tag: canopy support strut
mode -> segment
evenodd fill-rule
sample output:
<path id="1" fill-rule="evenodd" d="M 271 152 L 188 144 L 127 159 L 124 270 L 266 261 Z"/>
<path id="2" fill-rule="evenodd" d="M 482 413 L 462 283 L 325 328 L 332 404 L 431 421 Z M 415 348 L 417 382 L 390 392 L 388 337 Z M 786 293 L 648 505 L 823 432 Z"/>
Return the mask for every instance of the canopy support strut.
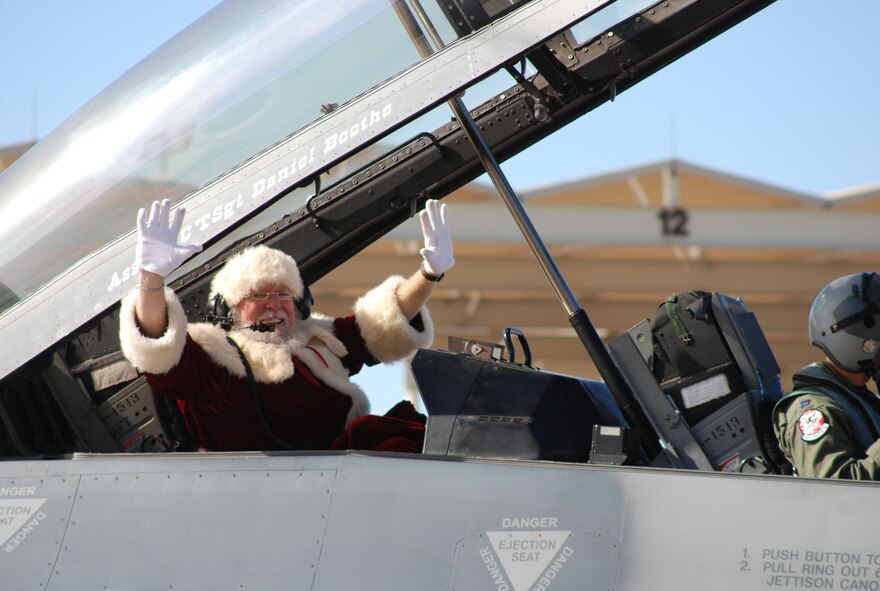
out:
<path id="1" fill-rule="evenodd" d="M 555 292 L 569 315 L 569 321 L 583 344 L 602 378 L 612 393 L 627 421 L 642 434 L 642 443 L 652 455 L 659 451 L 659 445 L 652 436 L 654 431 L 644 414 L 585 311 L 581 308 L 532 223 L 526 212 L 461 98 L 452 97 L 448 102 L 464 133 L 474 148 L 480 161 L 515 221 Z M 394 8 L 422 58 L 432 55 L 434 51 L 404 0 L 390 0 Z M 441 49 L 444 43 L 430 23 L 418 0 L 410 0 L 418 14 L 423 19 L 436 46 Z"/>

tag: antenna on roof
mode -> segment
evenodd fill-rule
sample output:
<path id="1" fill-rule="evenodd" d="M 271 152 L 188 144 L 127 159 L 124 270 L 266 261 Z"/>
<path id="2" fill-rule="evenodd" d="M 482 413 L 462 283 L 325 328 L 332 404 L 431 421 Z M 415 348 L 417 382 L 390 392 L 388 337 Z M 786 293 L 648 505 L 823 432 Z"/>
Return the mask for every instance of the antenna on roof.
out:
<path id="1" fill-rule="evenodd" d="M 38 111 L 37 89 L 34 89 L 32 93 L 32 102 L 31 125 L 31 135 L 33 140 L 37 141 Z"/>

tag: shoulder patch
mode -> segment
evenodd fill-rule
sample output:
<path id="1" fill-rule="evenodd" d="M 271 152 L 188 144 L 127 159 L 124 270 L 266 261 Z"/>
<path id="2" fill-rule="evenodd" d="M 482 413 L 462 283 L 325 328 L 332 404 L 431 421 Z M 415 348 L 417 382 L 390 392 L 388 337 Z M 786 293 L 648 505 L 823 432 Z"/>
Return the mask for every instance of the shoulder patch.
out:
<path id="1" fill-rule="evenodd" d="M 808 398 L 803 400 L 800 403 L 800 408 L 803 409 L 812 406 L 812 400 Z"/>
<path id="2" fill-rule="evenodd" d="M 798 421 L 798 427 L 802 434 L 802 439 L 809 442 L 817 440 L 823 436 L 827 432 L 830 427 L 827 419 L 822 412 L 816 409 L 809 409 L 802 413 Z"/>

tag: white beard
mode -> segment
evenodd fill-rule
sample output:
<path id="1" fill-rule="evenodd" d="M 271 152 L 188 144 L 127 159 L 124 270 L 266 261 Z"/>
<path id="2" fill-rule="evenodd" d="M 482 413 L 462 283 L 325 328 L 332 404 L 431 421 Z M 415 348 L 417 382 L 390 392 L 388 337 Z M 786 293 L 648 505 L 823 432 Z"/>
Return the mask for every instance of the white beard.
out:
<path id="1" fill-rule="evenodd" d="M 271 344 L 293 344 L 296 349 L 306 346 L 309 338 L 304 328 L 298 323 L 291 326 L 287 323 L 288 315 L 282 310 L 264 313 L 252 324 L 270 324 L 275 326 L 275 330 L 262 332 L 248 328 L 250 323 L 240 321 L 237 310 L 233 310 L 232 317 L 236 322 L 233 330 L 237 331 L 247 340 Z M 284 320 L 284 322 L 275 324 L 276 319 Z"/>
<path id="2" fill-rule="evenodd" d="M 236 330 L 247 340 L 279 345 L 286 344 L 293 344 L 295 349 L 303 347 L 307 344 L 308 338 L 303 328 L 297 325 L 293 326 L 282 326 L 277 328 L 272 332 L 262 332 L 245 328 L 240 328 Z"/>

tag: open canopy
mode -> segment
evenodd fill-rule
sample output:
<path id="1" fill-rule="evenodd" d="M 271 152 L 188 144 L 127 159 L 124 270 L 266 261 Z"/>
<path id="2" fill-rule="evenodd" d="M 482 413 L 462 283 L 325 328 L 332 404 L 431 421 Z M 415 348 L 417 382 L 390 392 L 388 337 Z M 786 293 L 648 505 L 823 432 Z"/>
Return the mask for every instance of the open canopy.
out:
<path id="1" fill-rule="evenodd" d="M 509 130 L 487 138 L 502 158 L 515 153 L 768 3 L 764 0 L 690 1 L 658 4 L 645 0 L 533 0 L 529 2 L 472 1 L 459 3 L 352 0 L 341 9 L 311 0 L 228 0 L 165 44 L 105 90 L 0 175 L 0 339 L 17 345 L 0 363 L 0 378 L 111 309 L 133 284 L 133 227 L 138 209 L 166 197 L 189 210 L 182 240 L 215 245 L 176 275 L 212 268 L 207 263 L 231 242 L 279 223 L 301 236 L 290 245 L 308 276 L 320 276 L 402 221 L 429 195 L 438 198 L 478 175 L 481 170 L 469 150 L 442 153 L 444 140 L 460 146 L 443 101 L 467 88 L 477 121 L 507 106 L 526 111 Z M 425 163 L 407 178 L 385 178 L 382 215 L 375 215 L 377 190 L 361 193 L 350 190 L 382 175 L 369 169 L 389 146 L 404 146 Z M 345 224 L 325 224 L 317 237 L 314 224 L 299 224 L 300 219 L 337 202 L 346 192 Z M 434 54 L 421 60 L 405 23 L 404 12 L 434 41 Z M 628 21 L 616 34 L 605 31 Z M 499 70 L 502 74 L 474 88 Z"/>

